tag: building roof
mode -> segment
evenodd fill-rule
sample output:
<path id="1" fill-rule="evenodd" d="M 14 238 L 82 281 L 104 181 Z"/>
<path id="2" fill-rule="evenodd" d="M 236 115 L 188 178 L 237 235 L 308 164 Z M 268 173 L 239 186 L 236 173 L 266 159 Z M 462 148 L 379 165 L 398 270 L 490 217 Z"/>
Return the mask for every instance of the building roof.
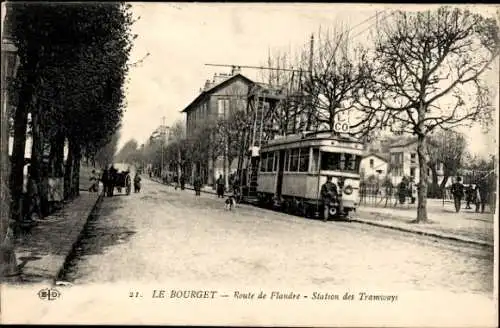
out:
<path id="1" fill-rule="evenodd" d="M 415 143 L 416 141 L 417 143 L 417 138 L 415 137 L 404 137 L 394 142 L 389 145 L 390 148 L 399 147 L 404 147 Z"/>
<path id="2" fill-rule="evenodd" d="M 417 137 L 413 136 L 409 137 L 403 138 L 394 142 L 389 145 L 389 148 L 404 147 L 411 145 L 417 142 L 418 141 Z M 426 142 L 428 145 L 432 145 L 436 147 L 439 145 L 435 142 L 436 141 L 429 137 L 426 138 Z"/>
<path id="3" fill-rule="evenodd" d="M 363 156 L 363 158 L 366 158 L 372 156 L 376 157 L 388 163 L 389 161 L 388 155 L 386 154 L 374 152 L 370 152 Z"/>
<path id="4" fill-rule="evenodd" d="M 208 89 L 203 91 L 189 104 L 180 112 L 188 112 L 197 104 L 208 95 L 212 94 L 228 84 L 238 78 L 242 79 L 246 82 L 250 84 L 254 84 L 254 82 L 240 73 L 238 73 L 213 86 Z"/>

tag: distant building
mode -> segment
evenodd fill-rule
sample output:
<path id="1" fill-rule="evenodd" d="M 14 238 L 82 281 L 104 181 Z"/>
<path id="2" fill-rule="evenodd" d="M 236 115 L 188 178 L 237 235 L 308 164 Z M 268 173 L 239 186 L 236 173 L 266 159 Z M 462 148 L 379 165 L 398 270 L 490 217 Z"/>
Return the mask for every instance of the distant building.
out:
<path id="1" fill-rule="evenodd" d="M 200 94 L 187 106 L 182 111 L 186 116 L 186 133 L 187 137 L 191 136 L 195 132 L 197 127 L 211 120 L 215 120 L 221 118 L 228 118 L 233 113 L 240 110 L 247 110 L 248 89 L 255 83 L 241 74 L 239 69 L 233 69 L 232 74 L 215 74 L 212 80 L 207 80 L 203 89 L 200 90 Z M 212 184 L 219 175 L 223 174 L 224 168 L 222 155 L 216 159 L 215 163 L 208 157 L 204 163 L 194 164 L 187 173 L 193 178 L 196 173 L 201 175 L 204 184 Z M 237 159 L 233 163 L 229 163 L 229 174 L 236 171 Z"/>
<path id="2" fill-rule="evenodd" d="M 389 167 L 389 160 L 387 155 L 379 153 L 374 152 L 370 152 L 363 157 L 360 164 L 360 173 L 366 178 L 370 176 L 374 176 L 378 177 L 383 178 L 388 175 Z"/>
<path id="3" fill-rule="evenodd" d="M 417 139 L 415 136 L 410 138 L 404 138 L 391 144 L 389 147 L 390 160 L 389 161 L 390 174 L 391 180 L 394 185 L 400 183 L 404 176 L 411 178 L 417 183 L 420 179 L 419 163 L 417 151 Z M 439 183 L 443 180 L 444 168 L 442 162 L 437 166 L 438 182 Z M 428 168 L 429 183 L 432 178 L 432 172 L 430 168 Z"/>

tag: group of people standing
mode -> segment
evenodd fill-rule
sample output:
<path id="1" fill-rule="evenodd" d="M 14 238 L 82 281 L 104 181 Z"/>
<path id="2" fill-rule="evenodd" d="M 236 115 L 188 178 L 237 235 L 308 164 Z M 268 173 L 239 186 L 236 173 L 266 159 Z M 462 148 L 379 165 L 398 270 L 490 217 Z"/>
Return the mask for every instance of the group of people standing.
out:
<path id="1" fill-rule="evenodd" d="M 99 180 L 103 185 L 103 191 L 106 196 L 112 197 L 114 193 L 114 188 L 117 187 L 118 178 L 119 174 L 112 164 L 109 168 L 104 169 L 100 178 L 94 169 L 92 172 L 90 178 L 91 185 L 89 189 L 90 192 L 99 192 Z M 140 192 L 141 188 L 141 178 L 138 172 L 136 172 L 134 178 L 133 182 L 134 186 L 134 192 L 136 193 Z M 128 171 L 125 173 L 128 174 Z"/>
<path id="2" fill-rule="evenodd" d="M 111 165 L 109 169 L 104 169 L 101 177 L 101 181 L 103 184 L 104 190 L 104 194 L 109 197 L 113 196 L 115 186 L 117 178 L 118 171 L 115 169 L 113 165 Z"/>
<path id="3" fill-rule="evenodd" d="M 219 177 L 216 181 L 216 193 L 218 198 L 224 198 L 225 189 L 226 183 L 225 185 L 225 180 L 222 175 L 219 175 Z M 239 194 L 239 180 L 237 174 L 230 176 L 230 183 L 233 194 L 234 197 L 238 198 Z"/>
<path id="4" fill-rule="evenodd" d="M 484 213 L 486 205 L 488 201 L 488 189 L 484 181 L 480 181 L 479 183 L 474 186 L 464 186 L 460 177 L 457 177 L 455 181 L 451 187 L 451 193 L 453 197 L 455 209 L 457 213 L 460 211 L 462 201 L 465 196 L 466 205 L 465 209 L 471 209 L 470 205 L 475 203 L 475 212 L 479 212 Z"/>

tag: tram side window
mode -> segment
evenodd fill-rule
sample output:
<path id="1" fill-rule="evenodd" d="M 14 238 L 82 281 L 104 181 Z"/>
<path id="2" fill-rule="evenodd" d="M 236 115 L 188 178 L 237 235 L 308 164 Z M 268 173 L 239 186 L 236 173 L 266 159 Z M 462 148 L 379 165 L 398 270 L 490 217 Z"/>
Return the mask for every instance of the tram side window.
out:
<path id="1" fill-rule="evenodd" d="M 340 156 L 340 154 L 336 153 L 326 152 L 322 152 L 321 157 L 321 170 L 339 170 Z"/>
<path id="2" fill-rule="evenodd" d="M 285 151 L 284 160 L 284 169 L 282 170 L 287 171 L 289 171 L 288 164 L 289 166 L 289 156 L 290 154 L 288 150 Z"/>
<path id="3" fill-rule="evenodd" d="M 270 152 L 272 153 L 268 153 L 267 158 L 267 163 L 266 172 L 272 172 L 273 170 L 274 156 L 274 152 Z"/>
<path id="4" fill-rule="evenodd" d="M 358 171 L 361 159 L 361 157 L 354 154 L 346 154 L 346 170 L 351 171 Z"/>
<path id="5" fill-rule="evenodd" d="M 267 167 L 267 153 L 262 153 L 261 157 L 260 161 L 261 159 L 260 165 L 261 163 L 260 167 L 260 171 L 262 172 L 266 172 L 265 171 Z"/>
<path id="6" fill-rule="evenodd" d="M 319 156 L 319 149 L 315 148 L 313 150 L 312 160 L 311 171 L 313 172 L 317 172 L 318 170 L 319 164 L 318 166 Z"/>
<path id="7" fill-rule="evenodd" d="M 353 154 L 343 153 L 337 153 L 323 152 L 321 155 L 321 170 L 329 170 L 357 172 L 359 169 L 361 157 Z"/>
<path id="8" fill-rule="evenodd" d="M 290 167 L 289 171 L 294 172 L 298 171 L 299 157 L 299 149 L 297 148 L 291 150 L 290 163 Z"/>
<path id="9" fill-rule="evenodd" d="M 278 171 L 278 156 L 279 152 L 274 152 L 274 167 L 273 171 L 276 172 Z"/>
<path id="10" fill-rule="evenodd" d="M 306 172 L 308 171 L 309 163 L 309 157 L 310 153 L 309 152 L 309 148 L 302 148 L 300 149 L 299 162 L 299 172 Z"/>

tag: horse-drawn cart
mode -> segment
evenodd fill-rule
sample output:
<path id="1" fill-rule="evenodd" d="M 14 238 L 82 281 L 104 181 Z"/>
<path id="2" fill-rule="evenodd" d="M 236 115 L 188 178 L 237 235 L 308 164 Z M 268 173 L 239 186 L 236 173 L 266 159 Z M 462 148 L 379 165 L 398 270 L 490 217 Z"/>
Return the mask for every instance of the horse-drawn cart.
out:
<path id="1" fill-rule="evenodd" d="M 122 188 L 125 188 L 126 195 L 130 195 L 131 191 L 132 182 L 131 179 L 130 174 L 127 170 L 123 172 L 119 172 L 116 174 L 115 181 L 115 188 L 116 186 L 118 192 L 121 193 Z"/>

